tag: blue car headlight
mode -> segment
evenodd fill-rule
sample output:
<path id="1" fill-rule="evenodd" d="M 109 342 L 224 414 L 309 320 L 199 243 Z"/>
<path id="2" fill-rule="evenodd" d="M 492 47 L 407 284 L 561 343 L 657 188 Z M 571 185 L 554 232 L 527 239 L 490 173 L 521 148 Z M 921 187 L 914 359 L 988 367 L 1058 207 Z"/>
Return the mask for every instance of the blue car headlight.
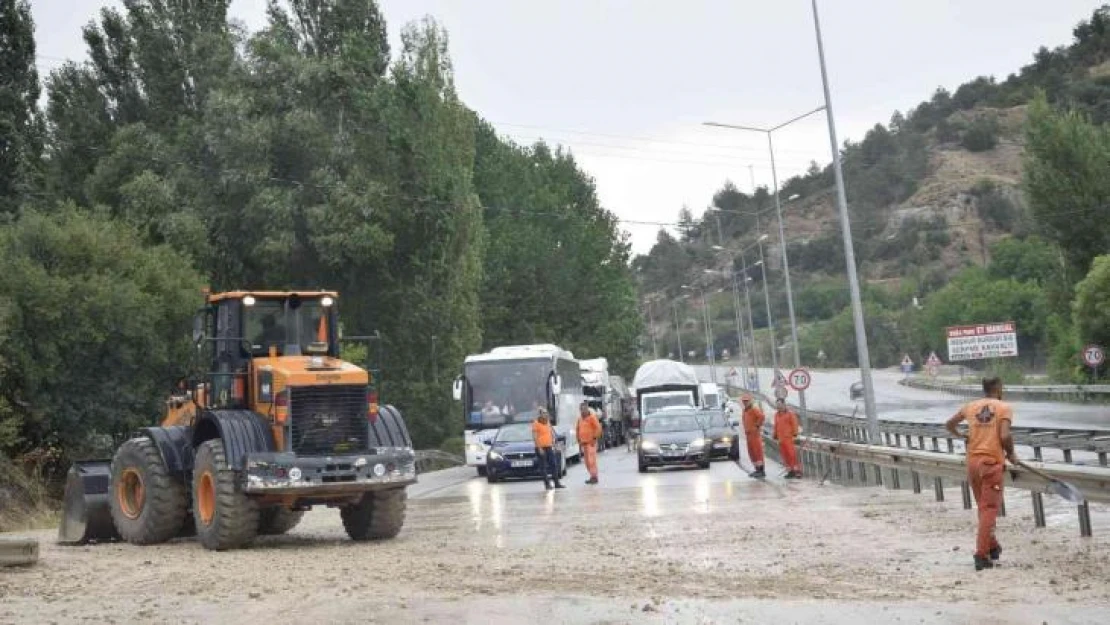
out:
<path id="1" fill-rule="evenodd" d="M 496 451 L 490 451 L 488 457 L 488 461 L 499 461 L 503 460 L 503 456 Z"/>

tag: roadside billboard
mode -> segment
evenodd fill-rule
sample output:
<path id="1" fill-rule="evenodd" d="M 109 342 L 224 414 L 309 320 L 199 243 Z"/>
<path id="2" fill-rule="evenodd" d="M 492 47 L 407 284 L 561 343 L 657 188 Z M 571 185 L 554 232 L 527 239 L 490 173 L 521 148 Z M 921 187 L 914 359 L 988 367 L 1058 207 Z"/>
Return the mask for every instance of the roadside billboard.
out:
<path id="1" fill-rule="evenodd" d="M 1016 325 L 1013 321 L 996 323 L 946 327 L 949 362 L 1007 357 L 1014 357 L 1018 355 Z"/>

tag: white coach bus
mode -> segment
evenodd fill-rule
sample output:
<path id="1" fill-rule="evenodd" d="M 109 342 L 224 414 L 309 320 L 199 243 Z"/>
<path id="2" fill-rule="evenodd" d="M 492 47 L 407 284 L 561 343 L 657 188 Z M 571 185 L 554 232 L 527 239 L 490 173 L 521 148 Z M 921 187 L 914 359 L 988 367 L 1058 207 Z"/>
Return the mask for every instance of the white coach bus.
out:
<path id="1" fill-rule="evenodd" d="M 497 347 L 487 353 L 470 355 L 465 359 L 463 374 L 454 380 L 453 397 L 463 405 L 466 465 L 476 467 L 479 475 L 485 475 L 486 460 L 491 440 L 501 425 L 511 423 L 527 423 L 535 419 L 539 408 L 544 406 L 550 414 L 558 437 L 565 445 L 564 460 L 581 459 L 580 449 L 574 430 L 579 406 L 584 399 L 581 369 L 573 354 L 554 344 Z"/>

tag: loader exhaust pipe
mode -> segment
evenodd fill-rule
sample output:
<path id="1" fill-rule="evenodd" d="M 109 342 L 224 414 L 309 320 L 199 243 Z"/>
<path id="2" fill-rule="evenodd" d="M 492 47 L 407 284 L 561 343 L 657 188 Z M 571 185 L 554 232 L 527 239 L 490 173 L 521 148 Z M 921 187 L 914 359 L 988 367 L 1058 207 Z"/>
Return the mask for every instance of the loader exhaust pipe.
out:
<path id="1" fill-rule="evenodd" d="M 111 478 L 110 461 L 104 460 L 75 462 L 67 474 L 63 503 L 63 513 L 58 535 L 58 543 L 65 545 L 82 545 L 91 542 L 105 542 L 118 541 L 120 537 L 112 520 L 109 501 Z"/>

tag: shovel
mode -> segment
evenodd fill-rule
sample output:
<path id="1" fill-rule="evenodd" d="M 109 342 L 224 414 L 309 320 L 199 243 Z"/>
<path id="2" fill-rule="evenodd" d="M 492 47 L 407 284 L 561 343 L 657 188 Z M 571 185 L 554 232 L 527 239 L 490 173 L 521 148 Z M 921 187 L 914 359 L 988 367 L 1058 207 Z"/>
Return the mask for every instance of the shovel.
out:
<path id="1" fill-rule="evenodd" d="M 1085 498 L 1081 491 L 1072 484 L 1054 478 L 1048 474 L 1031 466 L 1020 460 L 1014 459 L 1014 464 L 1048 481 L 1046 492 L 1057 495 L 1069 502 L 1079 505 L 1086 503 Z"/>

